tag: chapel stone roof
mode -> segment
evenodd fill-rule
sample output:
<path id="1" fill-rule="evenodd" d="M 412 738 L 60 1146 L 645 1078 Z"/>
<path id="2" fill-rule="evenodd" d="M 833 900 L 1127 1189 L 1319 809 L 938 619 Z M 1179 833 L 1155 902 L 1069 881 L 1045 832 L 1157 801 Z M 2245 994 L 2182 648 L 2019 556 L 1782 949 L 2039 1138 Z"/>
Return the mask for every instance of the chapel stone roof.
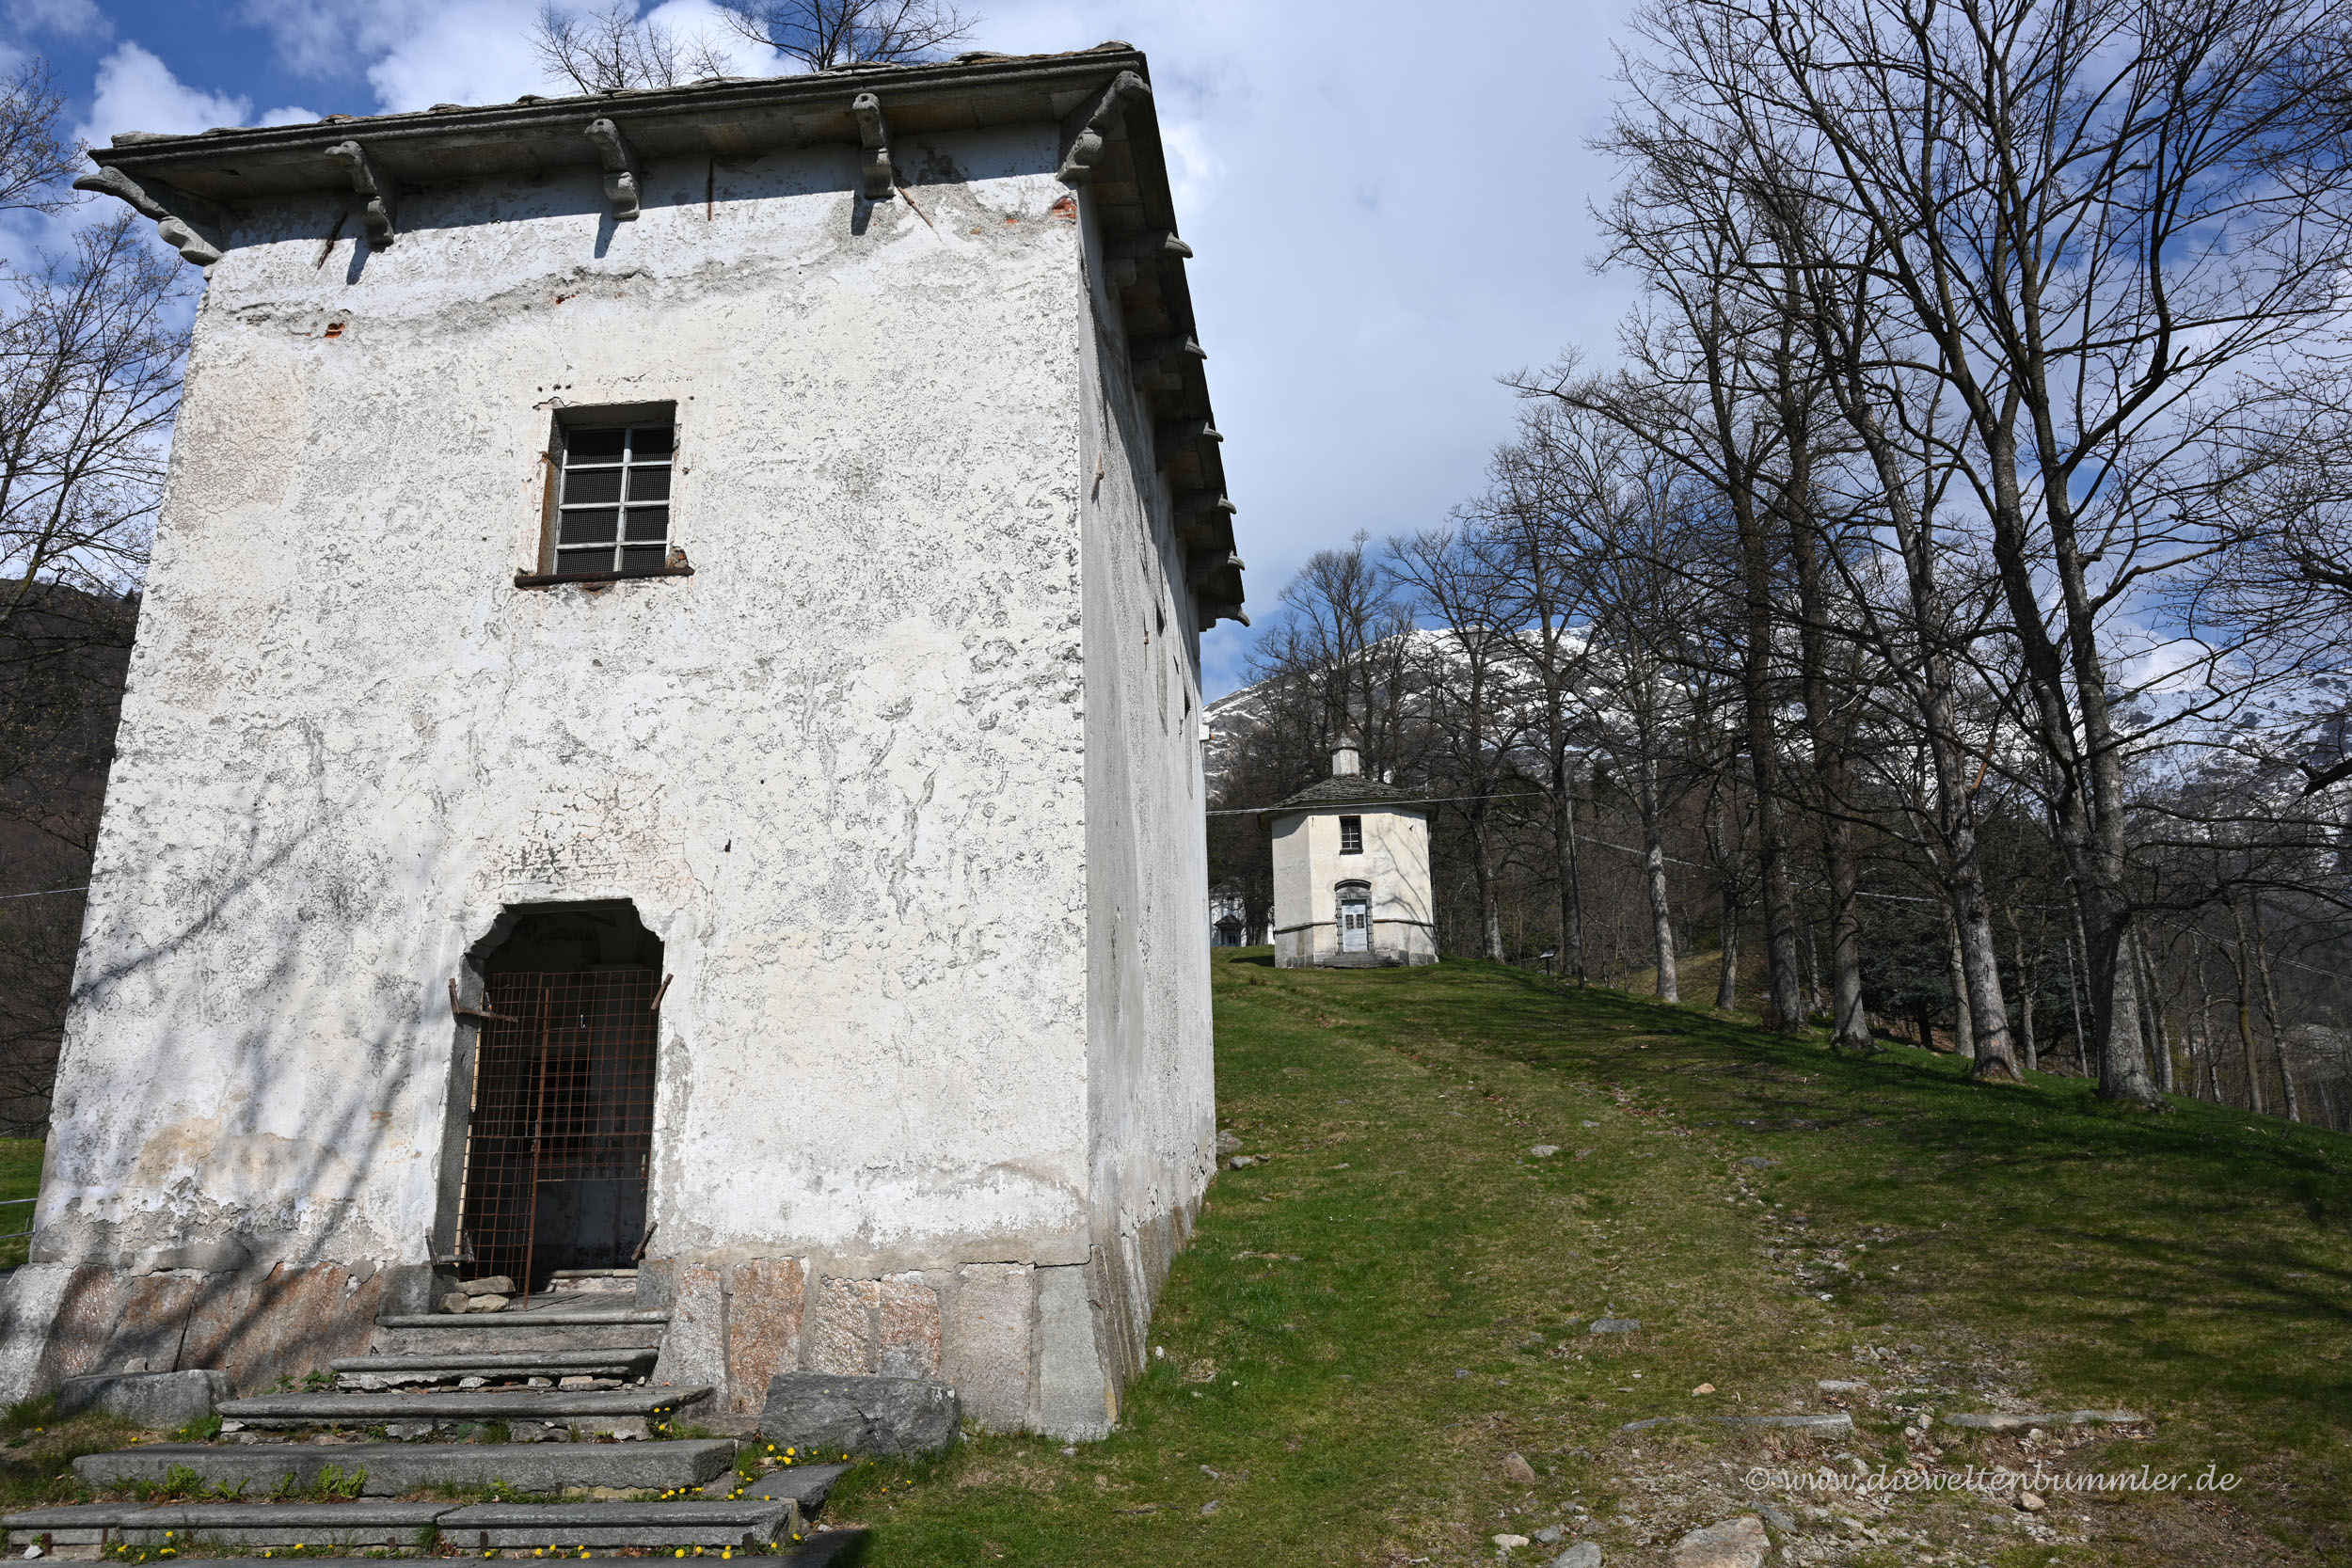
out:
<path id="1" fill-rule="evenodd" d="M 1268 809 L 1264 815 L 1270 816 L 1296 811 L 1331 809 L 1348 805 L 1384 806 L 1419 809 L 1410 803 L 1417 799 L 1411 792 L 1365 776 L 1352 775 L 1328 777 L 1295 793 Z"/>

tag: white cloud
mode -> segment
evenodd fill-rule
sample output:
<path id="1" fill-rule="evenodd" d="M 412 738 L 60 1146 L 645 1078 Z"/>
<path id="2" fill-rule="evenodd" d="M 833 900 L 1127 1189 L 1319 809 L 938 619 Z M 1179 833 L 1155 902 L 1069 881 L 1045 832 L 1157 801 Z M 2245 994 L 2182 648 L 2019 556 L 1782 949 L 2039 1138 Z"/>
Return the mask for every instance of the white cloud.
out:
<path id="1" fill-rule="evenodd" d="M 753 41 L 728 24 L 719 8 L 709 0 L 669 0 L 647 12 L 647 20 L 668 28 L 681 42 L 699 40 L 726 61 L 728 75 L 764 76 L 781 72 L 782 59 L 771 51 Z"/>
<path id="2" fill-rule="evenodd" d="M 1180 214 L 1197 212 L 1210 204 L 1226 170 L 1225 163 L 1208 145 L 1200 127 L 1192 123 L 1172 123 L 1163 126 L 1162 141 L 1170 165 L 1170 178 L 1174 202 Z"/>
<path id="3" fill-rule="evenodd" d="M 419 8 L 417 25 L 366 71 L 381 111 L 397 112 L 423 109 L 437 103 L 481 104 L 510 101 L 526 93 L 550 91 L 528 34 L 535 7 L 512 0 L 467 1 Z"/>
<path id="4" fill-rule="evenodd" d="M 24 33 L 44 33 L 75 40 L 97 40 L 112 37 L 113 26 L 93 0 L 9 0 L 5 8 L 8 21 L 15 28 Z"/>
<path id="5" fill-rule="evenodd" d="M 243 19 L 267 31 L 288 71 L 323 81 L 349 80 L 362 76 L 368 64 L 412 34 L 437 7 L 414 0 L 376 0 L 358 7 L 334 0 L 243 0 Z M 518 18 L 527 17 L 530 8 L 524 4 L 509 7 Z"/>
<path id="6" fill-rule="evenodd" d="M 102 146 L 117 132 L 131 131 L 174 134 L 197 133 L 218 126 L 245 124 L 251 111 L 249 98 L 212 94 L 181 83 L 164 62 L 135 42 L 125 41 L 105 57 L 98 67 L 89 119 L 75 133 L 85 140 Z"/>
<path id="7" fill-rule="evenodd" d="M 310 123 L 323 118 L 319 113 L 299 105 L 290 105 L 266 111 L 254 120 L 254 125 L 265 127 Z"/>
<path id="8" fill-rule="evenodd" d="M 381 112 L 411 111 L 439 103 L 479 104 L 507 102 L 525 94 L 568 92 L 568 85 L 549 80 L 531 42 L 537 0 L 384 0 L 358 10 L 334 0 L 246 0 L 245 16 L 267 31 L 287 69 L 327 84 L 364 74 Z M 668 0 L 646 14 L 683 40 L 701 39 L 727 60 L 730 74 L 773 74 L 776 58 L 727 26 L 712 0 Z M 569 0 L 565 9 L 592 9 L 593 0 Z"/>

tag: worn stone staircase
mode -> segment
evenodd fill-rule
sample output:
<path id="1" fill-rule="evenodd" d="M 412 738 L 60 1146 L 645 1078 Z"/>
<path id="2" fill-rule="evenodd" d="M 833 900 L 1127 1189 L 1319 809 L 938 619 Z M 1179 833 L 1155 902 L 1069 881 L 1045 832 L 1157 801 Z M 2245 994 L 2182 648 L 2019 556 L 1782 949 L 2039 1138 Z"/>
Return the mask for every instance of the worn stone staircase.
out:
<path id="1" fill-rule="evenodd" d="M 775 1554 L 802 1563 L 847 1561 L 861 1532 L 820 1529 L 813 1521 L 846 1464 L 823 1464 L 795 1449 L 773 1453 L 739 1418 L 730 1435 L 681 1435 L 710 1404 L 712 1388 L 652 1382 L 668 1313 L 636 1307 L 625 1273 L 599 1270 L 596 1285 L 556 1290 L 520 1310 L 379 1317 L 367 1354 L 332 1362 L 333 1387 L 221 1401 L 219 1433 L 207 1441 L 146 1444 L 73 1462 L 81 1483 L 113 1499 L 26 1511 L 0 1519 L 17 1554 L 88 1558 L 162 1553 L 183 1563 L 216 1551 L 377 1554 L 669 1552 Z"/>

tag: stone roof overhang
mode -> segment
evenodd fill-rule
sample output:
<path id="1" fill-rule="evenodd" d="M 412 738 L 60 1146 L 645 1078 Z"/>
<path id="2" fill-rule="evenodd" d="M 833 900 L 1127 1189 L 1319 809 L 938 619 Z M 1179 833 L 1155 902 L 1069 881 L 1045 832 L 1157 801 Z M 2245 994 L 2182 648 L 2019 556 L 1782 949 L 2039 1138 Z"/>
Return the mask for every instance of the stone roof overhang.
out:
<path id="1" fill-rule="evenodd" d="M 1343 812 L 1351 808 L 1395 811 L 1427 817 L 1429 811 L 1406 791 L 1365 777 L 1331 777 L 1299 791 L 1258 814 L 1262 824 L 1269 825 L 1281 816 L 1305 814 L 1327 814 Z"/>
<path id="2" fill-rule="evenodd" d="M 1244 615 L 1242 570 L 1184 262 L 1192 253 L 1179 237 L 1145 55 L 1122 43 L 1071 54 L 1030 56 L 966 55 L 940 64 L 863 66 L 774 78 L 713 80 L 675 88 L 644 89 L 367 117 L 335 116 L 305 125 L 218 129 L 183 136 L 125 132 L 88 154 L 100 170 L 75 183 L 119 198 L 157 223 L 159 234 L 191 262 L 207 265 L 221 257 L 239 210 L 311 193 L 333 193 L 358 203 L 373 247 L 397 243 L 402 191 L 569 167 L 601 170 L 616 219 L 638 214 L 638 168 L 646 160 L 677 156 L 741 157 L 834 144 L 860 150 L 865 197 L 890 200 L 898 179 L 889 151 L 893 138 L 1044 122 L 1059 129 L 1062 182 L 1090 188 L 1124 324 L 1136 382 L 1151 397 L 1156 461 L 1168 474 L 1201 627 Z"/>

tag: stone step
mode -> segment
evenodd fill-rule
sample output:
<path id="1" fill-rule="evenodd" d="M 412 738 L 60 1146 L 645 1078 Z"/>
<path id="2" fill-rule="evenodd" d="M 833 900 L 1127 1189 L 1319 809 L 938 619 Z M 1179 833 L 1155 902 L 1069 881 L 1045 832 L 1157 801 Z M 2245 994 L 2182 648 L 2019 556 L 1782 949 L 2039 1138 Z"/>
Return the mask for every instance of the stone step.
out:
<path id="1" fill-rule="evenodd" d="M 110 1540 L 122 1519 L 143 1511 L 146 1505 L 133 1502 L 56 1506 L 39 1508 L 0 1516 L 0 1528 L 8 1529 L 14 1548 L 37 1544 L 44 1548 L 99 1546 Z"/>
<path id="2" fill-rule="evenodd" d="M 797 1507 L 789 1501 L 694 1501 L 656 1502 L 501 1503 L 471 1505 L 442 1515 L 437 1522 L 443 1540 L 463 1551 L 510 1548 L 625 1546 L 730 1546 L 745 1548 L 788 1545 L 800 1531 Z"/>
<path id="3" fill-rule="evenodd" d="M 460 1505 L 446 1503 L 349 1502 L 345 1503 L 223 1503 L 149 1505 L 134 1501 L 39 1509 L 0 1518 L 15 1543 L 39 1543 L 47 1547 L 104 1546 L 120 1542 L 176 1546 L 199 1539 L 246 1545 L 416 1547 L 422 1532 Z"/>
<path id="4" fill-rule="evenodd" d="M 638 1270 L 630 1269 L 587 1269 L 556 1271 L 550 1278 L 548 1293 L 554 1295 L 583 1294 L 604 1296 L 634 1294 L 638 1278 Z"/>
<path id="5" fill-rule="evenodd" d="M 372 1354 L 440 1356 L 546 1352 L 658 1348 L 669 1318 L 665 1311 L 603 1306 L 594 1296 L 582 1295 L 564 1304 L 486 1314 L 388 1315 L 377 1319 L 369 1348 Z"/>
<path id="6" fill-rule="evenodd" d="M 647 1434 L 677 1411 L 708 1398 L 709 1386 L 663 1386 L 607 1390 L 516 1389 L 508 1390 L 426 1390 L 403 1393 L 283 1393 L 224 1402 L 216 1408 L 223 1419 L 255 1427 L 449 1425 L 500 1421 L 565 1427 L 575 1432 Z"/>
<path id="7" fill-rule="evenodd" d="M 174 1467 L 192 1471 L 202 1484 L 262 1499 L 284 1485 L 308 1490 L 329 1465 L 345 1477 L 363 1472 L 362 1496 L 397 1496 L 432 1487 L 475 1488 L 501 1482 L 516 1492 L 533 1494 L 598 1487 L 651 1491 L 698 1486 L 730 1470 L 734 1445 L 724 1439 L 628 1443 L 560 1443 L 491 1445 L 464 1443 L 272 1444 L 230 1448 L 198 1444 L 154 1444 L 74 1460 L 76 1479 L 95 1489 L 117 1489 L 135 1483 L 164 1485 Z"/>
<path id="8" fill-rule="evenodd" d="M 133 1515 L 122 1522 L 119 1538 L 136 1544 L 161 1545 L 199 1539 L 243 1545 L 289 1546 L 415 1547 L 421 1544 L 421 1534 L 450 1510 L 450 1503 L 404 1503 L 369 1500 L 340 1503 L 220 1503 L 159 1505 Z"/>
<path id="9" fill-rule="evenodd" d="M 521 1382 L 535 1376 L 557 1382 L 568 1376 L 596 1376 L 641 1380 L 649 1373 L 659 1353 L 655 1346 L 610 1349 L 492 1352 L 470 1354 L 458 1354 L 387 1355 L 373 1354 L 338 1358 L 328 1364 L 338 1375 L 339 1388 L 361 1391 L 422 1383 L 452 1383 L 471 1375 L 491 1382 Z"/>
<path id="10" fill-rule="evenodd" d="M 723 1502 L 700 1501 L 456 1504 L 370 1501 L 336 1503 L 89 1504 L 28 1511 L 0 1519 L 16 1542 L 56 1547 L 103 1547 L 121 1544 L 173 1548 L 175 1558 L 202 1544 L 315 1549 L 418 1548 L 434 1535 L 462 1551 L 550 1547 L 576 1553 L 580 1547 L 790 1547 L 801 1531 L 798 1511 L 792 1501 Z"/>
<path id="11" fill-rule="evenodd" d="M 703 1488 L 703 1497 L 726 1500 L 792 1500 L 805 1516 L 821 1510 L 832 1485 L 852 1466 L 846 1464 L 784 1465 L 747 1484 L 735 1475 L 719 1476 Z"/>
<path id="12" fill-rule="evenodd" d="M 763 1568 L 851 1568 L 865 1561 L 871 1532 L 863 1528 L 805 1530 L 799 1545 L 787 1545 L 763 1560 Z M 250 1557 L 209 1558 L 200 1556 L 175 1556 L 171 1568 L 253 1568 Z M 382 1558 L 341 1558 L 306 1551 L 301 1560 L 326 1568 L 358 1568 L 361 1564 L 379 1565 Z M 643 1556 L 568 1553 L 567 1560 L 593 1562 L 625 1562 L 646 1568 Z"/>

